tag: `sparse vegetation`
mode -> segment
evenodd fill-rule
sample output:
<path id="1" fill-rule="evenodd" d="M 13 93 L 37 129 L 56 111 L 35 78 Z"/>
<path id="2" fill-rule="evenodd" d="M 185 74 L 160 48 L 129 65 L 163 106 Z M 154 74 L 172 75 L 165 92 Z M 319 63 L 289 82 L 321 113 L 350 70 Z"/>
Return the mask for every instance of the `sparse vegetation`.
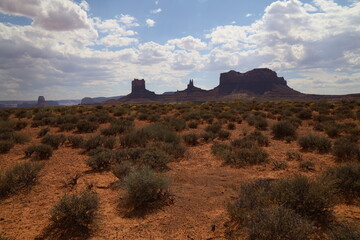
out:
<path id="1" fill-rule="evenodd" d="M 296 128 L 294 125 L 287 121 L 281 121 L 277 123 L 276 123 L 271 127 L 272 133 L 276 139 L 284 139 L 287 137 L 293 139 L 297 138 L 296 137 Z"/>

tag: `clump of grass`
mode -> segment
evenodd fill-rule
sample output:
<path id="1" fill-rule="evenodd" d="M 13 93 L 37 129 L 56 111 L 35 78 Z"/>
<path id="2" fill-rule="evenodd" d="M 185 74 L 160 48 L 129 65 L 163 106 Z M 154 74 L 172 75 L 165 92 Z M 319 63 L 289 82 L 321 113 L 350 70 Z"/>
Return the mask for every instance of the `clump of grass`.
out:
<path id="1" fill-rule="evenodd" d="M 359 161 L 360 159 L 360 148 L 358 144 L 349 140 L 348 138 L 341 138 L 339 139 L 338 139 L 334 142 L 333 153 L 338 161 L 348 161 L 355 160 Z"/>
<path id="2" fill-rule="evenodd" d="M 83 137 L 79 136 L 68 136 L 67 139 L 69 143 L 70 143 L 73 148 L 81 148 L 83 145 L 84 141 Z"/>
<path id="3" fill-rule="evenodd" d="M 102 171 L 109 170 L 111 166 L 112 154 L 111 152 L 107 151 L 102 151 L 90 157 L 86 162 L 88 166 L 92 168 L 92 170 L 97 171 Z"/>
<path id="4" fill-rule="evenodd" d="M 287 137 L 291 138 L 292 139 L 296 139 L 296 128 L 294 125 L 287 121 L 282 121 L 275 123 L 271 128 L 272 131 L 271 131 L 275 139 L 284 139 Z"/>
<path id="5" fill-rule="evenodd" d="M 0 154 L 4 154 L 10 151 L 10 148 L 11 150 L 14 146 L 14 142 L 9 140 L 0 140 Z"/>
<path id="6" fill-rule="evenodd" d="M 66 139 L 67 139 L 65 135 L 61 134 L 57 134 L 59 135 L 46 135 L 41 141 L 41 143 L 49 145 L 53 148 L 56 149 L 58 149 L 59 146 L 65 143 Z"/>
<path id="7" fill-rule="evenodd" d="M 339 196 L 347 203 L 360 202 L 360 163 L 350 163 L 338 166 L 331 168 L 324 172 L 323 177 L 324 182 L 330 182 L 334 187 Z"/>
<path id="8" fill-rule="evenodd" d="M 288 151 L 290 152 L 286 152 L 287 160 L 290 161 L 294 160 L 298 161 L 302 161 L 303 157 L 302 159 L 302 154 L 298 152 L 294 152 Z"/>
<path id="9" fill-rule="evenodd" d="M 312 134 L 308 134 L 308 135 L 302 137 L 298 139 L 298 143 L 302 149 L 302 150 L 307 151 L 317 151 L 320 153 L 328 153 L 331 149 L 331 141 L 328 139 L 324 137 L 317 135 Z"/>
<path id="10" fill-rule="evenodd" d="M 32 158 L 35 160 L 42 160 L 49 159 L 52 155 L 53 151 L 52 147 L 46 144 L 40 144 L 38 145 L 31 145 L 29 146 L 24 150 L 26 158 L 27 157 L 31 157 L 35 152 L 35 156 Z"/>
<path id="11" fill-rule="evenodd" d="M 20 164 L 16 165 L 12 168 L 7 170 L 0 173 L 0 198 L 4 198 L 11 194 L 15 193 L 24 188 L 30 187 L 32 185 L 36 183 L 40 171 L 42 167 L 42 164 L 29 162 L 25 162 Z"/>
<path id="12" fill-rule="evenodd" d="M 79 133 L 90 133 L 95 131 L 99 126 L 97 122 L 82 120 L 76 124 L 77 129 Z"/>
<path id="13" fill-rule="evenodd" d="M 70 230 L 84 232 L 88 231 L 90 227 L 94 220 L 95 214 L 98 208 L 99 202 L 97 194 L 92 192 L 84 191 L 79 194 L 74 194 L 64 195 L 56 205 L 51 209 L 50 214 L 50 219 L 53 223 L 54 227 L 68 231 Z"/>
<path id="14" fill-rule="evenodd" d="M 134 210 L 146 210 L 159 207 L 163 205 L 168 199 L 170 195 L 169 188 L 169 179 L 164 176 L 154 172 L 154 171 L 149 168 L 144 168 L 139 170 L 131 172 L 124 180 L 124 187 L 126 191 L 126 203 L 128 207 Z"/>
<path id="15" fill-rule="evenodd" d="M 300 163 L 299 161 L 299 166 L 301 170 L 306 171 L 314 171 L 315 169 L 315 163 L 312 161 L 301 161 Z"/>
<path id="16" fill-rule="evenodd" d="M 261 148 L 255 144 L 251 141 L 245 139 L 240 139 L 232 142 L 231 141 L 231 145 L 215 143 L 212 147 L 213 154 L 218 156 L 223 159 L 226 163 L 236 167 L 242 167 L 250 165 L 254 165 L 268 162 L 268 154 Z"/>
<path id="17" fill-rule="evenodd" d="M 45 136 L 50 130 L 50 128 L 48 127 L 44 127 L 46 128 L 43 128 L 38 132 L 37 137 L 40 137 L 38 138 Z"/>
<path id="18" fill-rule="evenodd" d="M 196 146 L 198 143 L 199 136 L 197 134 L 193 133 L 189 133 L 187 134 L 186 134 L 182 136 L 184 141 L 187 145 L 194 146 Z"/>
<path id="19" fill-rule="evenodd" d="M 117 119 L 111 122 L 111 125 L 107 128 L 101 130 L 101 133 L 106 136 L 115 135 L 117 135 L 125 132 L 130 130 L 134 127 L 134 123 L 132 119 L 126 118 L 120 118 L 122 119 Z"/>

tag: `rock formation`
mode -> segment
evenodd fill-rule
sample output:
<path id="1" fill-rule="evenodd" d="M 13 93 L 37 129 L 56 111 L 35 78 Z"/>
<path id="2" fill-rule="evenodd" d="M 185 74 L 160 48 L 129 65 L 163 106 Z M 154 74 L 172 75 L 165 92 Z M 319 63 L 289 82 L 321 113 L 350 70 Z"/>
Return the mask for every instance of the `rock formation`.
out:
<path id="1" fill-rule="evenodd" d="M 38 107 L 42 107 L 46 106 L 46 104 L 45 97 L 43 96 L 39 96 L 38 99 L 37 105 Z"/>
<path id="2" fill-rule="evenodd" d="M 121 98 L 125 101 L 129 99 L 156 99 L 158 95 L 157 95 L 153 92 L 146 89 L 145 86 L 145 81 L 144 79 L 138 80 L 140 79 L 134 79 L 132 82 L 132 89 L 131 93 L 123 98 Z"/>
<path id="3" fill-rule="evenodd" d="M 292 89 L 288 87 L 286 82 L 283 77 L 278 77 L 275 71 L 265 68 L 256 69 L 243 73 L 237 72 L 232 70 L 226 73 L 221 73 L 220 78 L 220 85 L 216 88 L 219 94 L 224 95 L 235 93 L 249 93 L 261 95 L 262 94 L 273 91 L 277 86 L 283 86 L 287 87 L 290 92 Z"/>

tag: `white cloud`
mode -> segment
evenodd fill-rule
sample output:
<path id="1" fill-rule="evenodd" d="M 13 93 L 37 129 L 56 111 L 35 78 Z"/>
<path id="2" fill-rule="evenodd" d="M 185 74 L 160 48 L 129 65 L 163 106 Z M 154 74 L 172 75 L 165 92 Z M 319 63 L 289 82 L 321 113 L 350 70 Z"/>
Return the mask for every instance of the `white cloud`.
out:
<path id="1" fill-rule="evenodd" d="M 159 9 L 155 9 L 150 12 L 153 14 L 157 14 L 163 11 L 162 10 L 161 8 L 157 8 Z"/>
<path id="2" fill-rule="evenodd" d="M 83 2 L 79 5 L 69 0 L 55 0 L 51 1 L 43 0 L 19 0 L 15 1 L 11 0 L 2 0 L 0 3 L 0 11 L 9 14 L 27 17 L 33 19 L 33 25 L 47 30 L 54 31 L 69 31 L 77 29 L 87 28 L 91 28 L 91 24 L 90 20 L 87 15 L 86 11 L 83 9 L 86 4 Z"/>
<path id="3" fill-rule="evenodd" d="M 146 19 L 146 22 L 147 26 L 152 27 L 154 27 L 156 22 L 154 20 L 150 19 Z"/>
<path id="4" fill-rule="evenodd" d="M 173 39 L 168 41 L 168 44 L 173 45 L 175 45 L 180 48 L 187 50 L 201 50 L 206 48 L 207 46 L 208 45 L 200 40 L 202 39 L 195 38 L 191 36 L 189 36 L 179 39 Z"/>
<path id="5" fill-rule="evenodd" d="M 250 13 L 249 13 L 245 15 L 245 17 L 249 17 L 254 16 Z"/>

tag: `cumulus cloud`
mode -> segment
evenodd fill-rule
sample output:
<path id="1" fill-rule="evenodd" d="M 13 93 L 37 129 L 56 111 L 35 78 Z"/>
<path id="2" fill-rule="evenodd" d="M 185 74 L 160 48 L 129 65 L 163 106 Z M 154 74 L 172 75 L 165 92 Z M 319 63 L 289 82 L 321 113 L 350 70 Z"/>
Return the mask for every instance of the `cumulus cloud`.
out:
<path id="1" fill-rule="evenodd" d="M 187 50 L 201 50 L 206 48 L 207 46 L 207 44 L 206 43 L 201 41 L 201 39 L 192 37 L 193 36 L 189 36 L 179 39 L 173 39 L 168 41 L 168 44 L 172 45 L 176 45 L 179 49 L 180 48 Z"/>
<path id="2" fill-rule="evenodd" d="M 156 23 L 154 20 L 150 19 L 146 19 L 146 23 L 148 27 L 154 27 Z"/>
<path id="3" fill-rule="evenodd" d="M 4 13 L 9 14 L 27 17 L 33 19 L 33 25 L 51 31 L 69 31 L 77 29 L 87 28 L 91 28 L 91 22 L 87 15 L 86 9 L 88 9 L 88 4 L 84 1 L 79 5 L 69 0 L 55 0 L 51 1 L 43 0 L 20 0 L 16 1 L 10 0 L 4 0 L 0 2 L 0 11 Z"/>

